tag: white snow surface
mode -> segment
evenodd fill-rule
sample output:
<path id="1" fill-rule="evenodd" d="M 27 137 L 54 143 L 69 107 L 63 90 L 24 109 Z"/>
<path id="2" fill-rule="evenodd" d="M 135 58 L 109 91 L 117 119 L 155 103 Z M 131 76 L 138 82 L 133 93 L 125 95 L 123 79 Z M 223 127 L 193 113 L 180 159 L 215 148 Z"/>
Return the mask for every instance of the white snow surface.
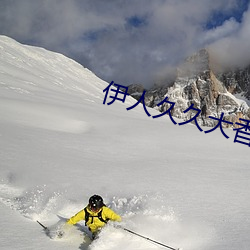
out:
<path id="1" fill-rule="evenodd" d="M 125 103 L 117 101 L 110 105 L 103 105 L 104 95 L 103 90 L 109 85 L 88 70 L 65 56 L 39 48 L 22 45 L 7 37 L 0 35 L 0 204 L 1 220 L 0 249 L 8 250 L 19 249 L 31 249 L 134 250 L 141 249 L 146 250 L 165 249 L 161 246 L 117 228 L 110 223 L 103 229 L 98 239 L 91 243 L 85 234 L 86 230 L 82 222 L 65 230 L 65 235 L 62 239 L 48 237 L 35 220 L 41 221 L 53 231 L 57 225 L 63 225 L 65 221 L 57 217 L 69 218 L 85 206 L 90 196 L 94 194 L 102 195 L 106 204 L 123 217 L 122 226 L 149 238 L 175 248 L 186 250 L 250 250 L 250 171 L 249 162 L 250 148 L 240 143 L 234 143 L 235 130 L 224 130 L 231 137 L 227 140 L 219 130 L 206 134 L 200 131 L 193 125 L 174 125 L 167 115 L 156 119 L 147 116 L 141 105 L 129 111 L 125 109 L 134 104 L 134 99 L 127 97 Z M 152 115 L 158 114 L 156 110 L 148 109 Z M 115 94 L 110 91 L 107 101 L 111 101 L 110 96 Z M 202 128 L 207 131 L 212 128 Z"/>

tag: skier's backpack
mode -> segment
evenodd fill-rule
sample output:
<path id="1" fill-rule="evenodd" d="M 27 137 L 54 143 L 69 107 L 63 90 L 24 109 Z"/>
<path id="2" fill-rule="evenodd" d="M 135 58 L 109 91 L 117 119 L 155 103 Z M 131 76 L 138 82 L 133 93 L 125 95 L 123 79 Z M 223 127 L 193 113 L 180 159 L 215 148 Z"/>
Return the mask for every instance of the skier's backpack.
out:
<path id="1" fill-rule="evenodd" d="M 90 224 L 94 223 L 93 222 L 94 217 L 98 217 L 99 220 L 105 223 L 106 223 L 110 220 L 109 219 L 105 220 L 103 219 L 102 214 L 102 208 L 101 211 L 96 215 L 98 216 L 94 216 L 90 215 L 91 214 L 87 211 L 87 207 L 84 208 L 85 214 L 85 226 L 87 226 L 87 223 L 91 217 L 91 221 L 92 220 Z"/>

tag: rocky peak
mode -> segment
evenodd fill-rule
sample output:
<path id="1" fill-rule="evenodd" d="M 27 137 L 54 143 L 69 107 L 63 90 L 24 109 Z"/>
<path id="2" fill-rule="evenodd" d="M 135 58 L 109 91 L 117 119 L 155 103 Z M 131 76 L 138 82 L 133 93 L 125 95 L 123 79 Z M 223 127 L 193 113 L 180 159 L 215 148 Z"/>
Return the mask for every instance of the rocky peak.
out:
<path id="1" fill-rule="evenodd" d="M 145 102 L 147 106 L 155 108 L 162 112 L 166 111 L 171 106 L 166 103 L 159 107 L 156 105 L 167 96 L 169 101 L 176 103 L 172 112 L 172 116 L 180 118 L 185 120 L 190 119 L 190 112 L 184 114 L 184 111 L 193 103 L 195 108 L 201 109 L 201 114 L 198 119 L 199 125 L 213 126 L 218 123 L 214 120 L 209 118 L 208 116 L 219 117 L 222 112 L 224 113 L 224 119 L 233 122 L 239 122 L 239 118 L 250 119 L 250 110 L 246 102 L 237 98 L 232 94 L 239 93 L 244 93 L 246 97 L 250 95 L 249 87 L 250 83 L 250 67 L 247 69 L 239 71 L 233 71 L 221 74 L 215 74 L 210 64 L 211 64 L 210 56 L 208 50 L 203 49 L 188 58 L 177 68 L 177 76 L 174 82 L 170 85 L 155 86 L 147 91 L 145 98 Z"/>
<path id="2" fill-rule="evenodd" d="M 227 71 L 217 75 L 218 79 L 224 83 L 228 91 L 233 94 L 240 94 L 248 100 L 250 100 L 250 64 L 248 67 L 239 69 L 227 70 Z"/>
<path id="3" fill-rule="evenodd" d="M 132 84 L 128 86 L 128 93 L 133 97 L 138 100 L 140 99 L 138 98 L 140 98 L 142 94 L 145 89 L 143 85 L 141 84 Z"/>
<path id="4" fill-rule="evenodd" d="M 200 76 L 204 74 L 205 76 L 208 70 L 210 70 L 209 59 L 209 54 L 207 50 L 206 49 L 202 49 L 193 55 L 189 57 L 178 67 L 177 72 L 177 77 L 190 77 L 188 78 L 194 77 L 199 75 Z"/>

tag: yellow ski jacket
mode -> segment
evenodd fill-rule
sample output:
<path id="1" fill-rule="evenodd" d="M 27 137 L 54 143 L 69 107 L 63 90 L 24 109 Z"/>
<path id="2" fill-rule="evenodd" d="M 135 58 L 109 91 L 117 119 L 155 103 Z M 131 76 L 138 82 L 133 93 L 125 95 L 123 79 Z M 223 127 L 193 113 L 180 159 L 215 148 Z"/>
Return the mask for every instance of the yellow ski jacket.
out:
<path id="1" fill-rule="evenodd" d="M 121 221 L 121 217 L 112 210 L 109 208 L 105 206 L 103 206 L 99 211 L 95 212 L 91 211 L 88 207 L 85 208 L 89 214 L 89 216 L 88 221 L 85 221 L 86 224 L 92 233 L 94 233 L 96 232 L 106 224 L 105 221 L 111 220 L 120 222 Z M 69 224 L 73 225 L 80 221 L 81 220 L 85 220 L 85 210 L 83 209 L 73 216 L 67 221 L 67 224 Z M 101 211 L 101 216 L 102 220 L 101 221 L 98 217 L 98 214 L 99 216 Z"/>

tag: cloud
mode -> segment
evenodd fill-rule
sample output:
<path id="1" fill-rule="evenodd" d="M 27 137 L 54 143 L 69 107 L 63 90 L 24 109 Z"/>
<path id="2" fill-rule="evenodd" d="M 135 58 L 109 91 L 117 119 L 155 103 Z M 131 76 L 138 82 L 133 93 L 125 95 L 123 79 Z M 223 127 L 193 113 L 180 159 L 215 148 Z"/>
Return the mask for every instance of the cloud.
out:
<path id="1" fill-rule="evenodd" d="M 250 39 L 250 9 L 243 14 L 242 22 L 237 24 L 238 27 L 220 39 L 215 40 L 214 42 L 210 44 L 210 50 L 213 54 L 214 59 L 216 60 L 218 64 L 223 65 L 226 67 L 244 67 L 250 64 L 250 55 L 249 57 L 250 45 L 249 41 Z M 225 24 L 219 29 L 227 29 Z"/>
<path id="2" fill-rule="evenodd" d="M 201 44 L 210 44 L 214 42 L 218 41 L 233 34 L 237 33 L 240 27 L 240 25 L 233 17 L 228 20 L 224 21 L 224 23 L 220 26 L 216 26 L 218 27 L 208 30 L 204 31 L 204 34 L 201 36 L 200 41 Z"/>
<path id="3" fill-rule="evenodd" d="M 212 44 L 214 51 L 220 52 L 223 46 L 230 47 L 245 43 L 244 39 L 249 39 L 248 13 L 246 11 L 242 22 L 232 16 L 241 7 L 238 0 L 199 0 L 154 0 L 132 0 L 128 1 L 118 0 L 74 0 L 70 1 L 64 0 L 51 0 L 37 1 L 29 0 L 15 1 L 1 0 L 0 5 L 0 33 L 10 36 L 21 42 L 42 46 L 48 49 L 60 52 L 78 61 L 102 78 L 108 81 L 113 80 L 119 84 L 142 83 L 146 86 L 165 79 L 168 72 L 184 58 L 199 49 Z M 219 13 L 226 19 L 221 23 L 214 19 Z M 208 29 L 207 24 L 213 22 L 213 29 Z M 242 47 L 247 49 L 247 43 Z"/>

